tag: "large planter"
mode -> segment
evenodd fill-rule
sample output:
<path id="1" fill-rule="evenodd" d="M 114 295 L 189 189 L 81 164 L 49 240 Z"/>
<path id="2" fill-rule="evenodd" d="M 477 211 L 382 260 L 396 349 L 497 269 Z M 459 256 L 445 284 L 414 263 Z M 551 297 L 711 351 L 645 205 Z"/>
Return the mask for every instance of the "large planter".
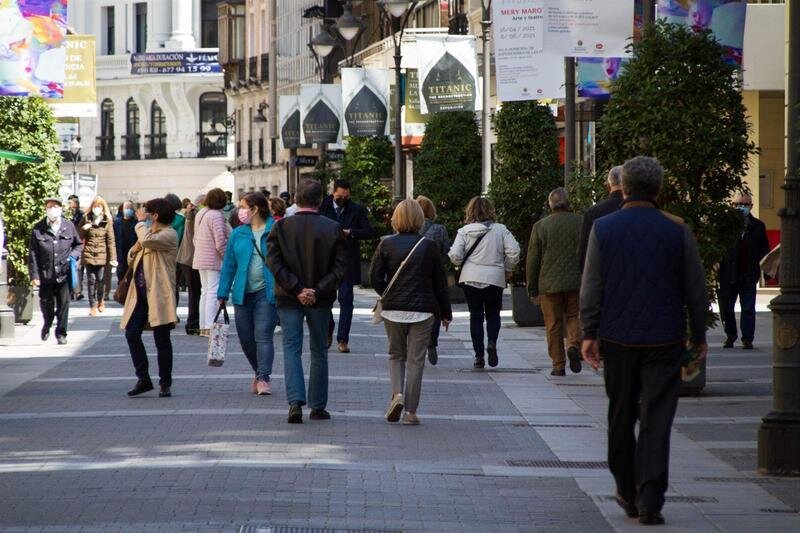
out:
<path id="1" fill-rule="evenodd" d="M 523 286 L 511 286 L 512 316 L 515 323 L 519 326 L 525 327 L 544 326 L 544 320 L 540 306 L 532 303 L 528 295 L 527 288 Z"/>
<path id="2" fill-rule="evenodd" d="M 15 323 L 27 324 L 32 320 L 34 311 L 37 305 L 38 296 L 32 287 L 9 286 L 8 290 L 7 305 L 12 308 L 14 313 Z"/>
<path id="3" fill-rule="evenodd" d="M 360 286 L 363 288 L 370 288 L 371 284 L 369 278 L 370 262 L 366 261 L 362 261 L 360 264 L 361 280 Z"/>
<path id="4" fill-rule="evenodd" d="M 706 384 L 706 367 L 707 359 L 701 360 L 700 373 L 692 380 L 688 382 L 681 382 L 680 395 L 689 396 L 697 395 L 702 391 Z"/>

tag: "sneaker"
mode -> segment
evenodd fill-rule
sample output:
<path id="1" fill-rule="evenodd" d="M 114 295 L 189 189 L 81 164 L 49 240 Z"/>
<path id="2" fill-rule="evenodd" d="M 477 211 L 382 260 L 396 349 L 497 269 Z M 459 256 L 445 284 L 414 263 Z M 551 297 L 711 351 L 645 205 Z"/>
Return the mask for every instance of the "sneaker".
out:
<path id="1" fill-rule="evenodd" d="M 163 398 L 167 397 L 171 397 L 171 391 L 169 386 L 164 385 L 160 385 L 159 396 L 159 397 Z"/>
<path id="2" fill-rule="evenodd" d="M 416 414 L 410 412 L 406 412 L 403 417 L 402 422 L 403 425 L 419 425 L 420 421 Z"/>
<path id="3" fill-rule="evenodd" d="M 742 349 L 745 350 L 753 350 L 754 348 L 753 342 L 751 341 L 744 341 L 743 339 L 742 344 Z"/>
<path id="4" fill-rule="evenodd" d="M 143 380 L 139 379 L 133 389 L 129 390 L 126 394 L 130 397 L 136 396 L 154 389 L 153 383 L 149 380 Z"/>
<path id="5" fill-rule="evenodd" d="M 329 412 L 324 409 L 312 409 L 309 416 L 309 420 L 330 420 L 331 416 Z"/>
<path id="6" fill-rule="evenodd" d="M 488 363 L 490 367 L 495 367 L 499 364 L 497 351 L 496 344 L 491 342 L 487 345 Z"/>
<path id="7" fill-rule="evenodd" d="M 728 337 L 723 344 L 722 348 L 727 349 L 734 348 L 734 344 L 736 339 Z"/>
<path id="8" fill-rule="evenodd" d="M 98 312 L 98 308 L 96 307 L 91 307 L 89 312 L 89 316 L 93 317 L 97 316 Z"/>
<path id="9" fill-rule="evenodd" d="M 565 376 L 566 374 L 565 369 L 553 369 L 550 374 L 552 376 Z"/>
<path id="10" fill-rule="evenodd" d="M 567 355 L 569 360 L 569 364 L 570 370 L 574 373 L 580 373 L 582 369 L 581 356 L 580 352 L 578 348 L 572 345 L 567 351 Z"/>
<path id="11" fill-rule="evenodd" d="M 251 386 L 250 390 L 252 394 L 258 394 L 258 380 L 256 379 L 254 379 L 251 384 Z"/>
<path id="12" fill-rule="evenodd" d="M 402 413 L 404 405 L 404 401 L 402 393 L 397 393 L 393 397 L 387 410 L 385 416 L 388 422 L 398 422 Z"/>
<path id="13" fill-rule="evenodd" d="M 652 512 L 645 510 L 640 510 L 639 513 L 639 522 L 644 525 L 661 525 L 665 523 L 663 515 L 659 512 Z"/>
<path id="14" fill-rule="evenodd" d="M 99 302 L 97 310 L 99 311 L 97 312 L 103 313 L 105 310 L 105 305 L 104 301 L 100 301 L 102 302 Z"/>
<path id="15" fill-rule="evenodd" d="M 67 344 L 67 340 L 66 336 L 57 336 L 57 344 L 60 345 L 65 345 Z"/>
<path id="16" fill-rule="evenodd" d="M 293 403 L 290 407 L 287 422 L 291 424 L 302 424 L 302 408 L 300 403 Z"/>
<path id="17" fill-rule="evenodd" d="M 485 368 L 485 361 L 483 357 L 480 357 L 476 356 L 474 360 L 473 367 L 476 369 L 481 369 Z"/>
<path id="18" fill-rule="evenodd" d="M 438 360 L 438 352 L 437 347 L 429 347 L 427 353 L 428 359 L 431 365 L 435 366 L 437 364 Z"/>
<path id="19" fill-rule="evenodd" d="M 44 327 L 41 331 L 41 340 L 43 341 L 47 341 L 49 338 L 50 337 L 50 333 L 49 328 L 45 329 Z"/>
<path id="20" fill-rule="evenodd" d="M 272 395 L 271 387 L 270 383 L 265 380 L 257 380 L 256 386 L 257 390 L 257 395 Z"/>
<path id="21" fill-rule="evenodd" d="M 338 351 L 341 353 L 350 353 L 350 350 L 347 342 L 343 341 L 339 341 L 338 344 Z"/>

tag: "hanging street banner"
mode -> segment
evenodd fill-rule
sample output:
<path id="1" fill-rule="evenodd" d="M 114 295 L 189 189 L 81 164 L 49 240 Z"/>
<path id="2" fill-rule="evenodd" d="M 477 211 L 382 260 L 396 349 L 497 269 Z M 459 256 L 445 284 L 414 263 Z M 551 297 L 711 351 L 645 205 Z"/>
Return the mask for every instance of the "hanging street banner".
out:
<path id="1" fill-rule="evenodd" d="M 545 9 L 545 20 L 544 51 L 549 54 L 571 57 L 621 57 L 626 55 L 625 49 L 633 32 L 634 4 L 633 0 L 545 0 L 539 5 Z"/>
<path id="2" fill-rule="evenodd" d="M 403 117 L 402 126 L 403 143 L 407 145 L 412 145 L 419 144 L 424 136 L 426 124 L 431 115 L 423 115 L 421 111 L 418 69 L 406 69 L 404 89 L 404 100 L 405 104 L 403 108 L 402 119 Z"/>
<path id="3" fill-rule="evenodd" d="M 65 41 L 67 30 L 67 0 L 54 1 L 2 0 L 0 4 L 0 96 L 40 96 L 44 98 L 61 99 L 64 94 L 65 62 L 66 52 Z"/>
<path id="4" fill-rule="evenodd" d="M 497 92 L 499 101 L 515 101 L 565 97 L 564 64 L 563 56 L 544 53 L 544 29 L 545 11 L 541 0 L 522 1 L 518 0 L 493 0 L 493 23 Z"/>
<path id="5" fill-rule="evenodd" d="M 416 37 L 419 71 L 420 106 L 422 114 L 456 111 L 478 111 L 482 108 L 478 85 L 477 59 L 474 36 L 450 35 L 428 35 L 420 34 Z"/>
<path id="6" fill-rule="evenodd" d="M 94 35 L 66 35 L 66 51 L 64 87 L 63 98 L 47 99 L 47 103 L 52 107 L 55 117 L 97 117 L 98 111 L 96 91 L 96 44 Z"/>
<path id="7" fill-rule="evenodd" d="M 727 62 L 738 66 L 742 65 L 745 22 L 747 6 L 746 0 L 657 0 L 657 11 L 658 17 L 668 22 L 681 24 L 692 28 L 696 33 L 709 28 L 713 35 L 725 49 L 725 58 Z M 782 27 L 775 30 L 782 31 Z"/>
<path id="8" fill-rule="evenodd" d="M 131 54 L 131 75 L 183 74 L 204 73 L 222 73 L 218 52 L 186 51 L 177 51 L 175 52 L 140 53 Z"/>
<path id="9" fill-rule="evenodd" d="M 279 99 L 280 131 L 281 139 L 284 149 L 295 149 L 301 147 L 300 118 L 300 97 L 297 95 L 281 95 Z"/>
<path id="10" fill-rule="evenodd" d="M 576 83 L 578 96 L 602 99 L 608 98 L 611 94 L 611 85 L 613 81 L 617 79 L 623 70 L 630 58 L 578 58 L 577 63 L 577 78 Z"/>
<path id="11" fill-rule="evenodd" d="M 331 144 L 340 142 L 342 138 L 341 118 L 342 92 L 342 86 L 337 84 L 302 84 L 301 89 L 300 102 L 301 144 L 313 143 L 322 144 L 326 143 Z"/>
<path id="12" fill-rule="evenodd" d="M 390 93 L 389 70 L 381 68 L 341 68 L 342 105 L 344 110 L 344 136 L 384 136 L 389 134 L 389 124 L 388 117 L 389 103 L 387 99 Z"/>

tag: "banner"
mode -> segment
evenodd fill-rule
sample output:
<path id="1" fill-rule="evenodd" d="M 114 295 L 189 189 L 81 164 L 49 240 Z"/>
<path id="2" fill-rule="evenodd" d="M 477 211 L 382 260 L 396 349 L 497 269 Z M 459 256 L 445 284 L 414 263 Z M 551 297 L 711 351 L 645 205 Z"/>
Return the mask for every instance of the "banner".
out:
<path id="1" fill-rule="evenodd" d="M 741 67 L 742 61 L 745 23 L 747 4 L 746 0 L 658 0 L 657 7 L 658 17 L 672 23 L 676 23 L 691 27 L 696 32 L 706 29 L 710 29 L 714 36 L 725 49 L 725 60 Z M 775 28 L 780 32 L 783 28 Z"/>
<path id="2" fill-rule="evenodd" d="M 434 36 L 419 34 L 416 41 L 419 69 L 420 105 L 422 114 L 455 111 L 478 111 L 482 107 L 478 89 L 477 57 L 475 47 L 475 37 L 458 35 Z"/>
<path id="3" fill-rule="evenodd" d="M 76 188 L 75 180 L 73 175 L 62 175 L 58 192 L 58 196 L 62 201 L 64 205 L 68 205 L 68 200 L 69 196 L 74 195 Z"/>
<path id="4" fill-rule="evenodd" d="M 95 61 L 96 57 L 95 36 L 91 35 L 66 35 L 66 52 L 64 88 L 63 99 L 48 99 L 48 103 L 53 110 L 56 117 L 97 117 L 96 76 Z"/>
<path id="5" fill-rule="evenodd" d="M 621 57 L 625 55 L 625 49 L 633 32 L 634 4 L 633 0 L 544 0 L 540 5 L 546 9 L 544 45 L 544 51 L 554 55 L 578 57 Z"/>
<path id="6" fill-rule="evenodd" d="M 619 77 L 629 59 L 630 58 L 579 58 L 577 61 L 577 85 L 578 96 L 596 98 L 602 99 L 607 98 L 611 95 L 611 83 Z"/>
<path id="7" fill-rule="evenodd" d="M 421 111 L 418 69 L 406 69 L 404 89 L 404 99 L 405 103 L 403 110 L 402 135 L 405 137 L 418 138 L 420 143 L 425 132 L 425 128 L 430 115 L 423 115 Z"/>
<path id="8" fill-rule="evenodd" d="M 281 95 L 279 98 L 280 131 L 281 139 L 284 149 L 295 149 L 301 147 L 300 138 L 300 98 L 296 95 Z"/>
<path id="9" fill-rule="evenodd" d="M 389 69 L 375 68 L 342 68 L 341 72 L 344 115 L 344 136 L 384 136 L 389 134 L 389 127 L 388 115 L 389 103 L 387 99 L 390 93 L 389 86 Z"/>
<path id="10" fill-rule="evenodd" d="M 301 139 L 302 144 L 316 143 L 320 144 L 327 143 L 339 143 L 342 138 L 341 120 L 342 86 L 334 84 L 303 84 L 301 88 L 300 105 Z"/>
<path id="11" fill-rule="evenodd" d="M 182 52 L 139 53 L 131 55 L 131 75 L 177 74 L 208 73 L 222 73 L 218 52 L 200 52 L 196 51 Z"/>
<path id="12" fill-rule="evenodd" d="M 79 198 L 80 205 L 85 206 L 91 205 L 98 192 L 98 176 L 90 174 L 78 174 L 75 193 Z"/>
<path id="13" fill-rule="evenodd" d="M 541 0 L 520 1 L 516 0 L 493 0 L 493 21 L 496 79 L 498 99 L 503 102 L 508 101 L 530 100 L 565 97 L 564 64 L 563 56 L 544 53 L 544 25 L 545 13 Z"/>
<path id="14" fill-rule="evenodd" d="M 0 3 L 0 96 L 40 96 L 44 98 L 62 98 L 64 93 L 65 60 L 66 52 L 65 46 L 67 9 L 67 0 L 54 1 L 4 0 Z"/>

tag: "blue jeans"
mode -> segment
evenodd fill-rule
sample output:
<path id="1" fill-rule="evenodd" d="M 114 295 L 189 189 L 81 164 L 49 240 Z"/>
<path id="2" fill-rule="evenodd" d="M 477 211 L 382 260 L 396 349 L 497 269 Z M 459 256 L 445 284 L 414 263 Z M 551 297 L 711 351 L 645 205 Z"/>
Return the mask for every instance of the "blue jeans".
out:
<path id="1" fill-rule="evenodd" d="M 266 289 L 251 293 L 245 293 L 242 305 L 234 305 L 236 327 L 242 349 L 258 379 L 270 382 L 275 352 L 273 338 L 275 328 L 278 320 L 276 306 L 268 302 Z"/>
<path id="2" fill-rule="evenodd" d="M 740 302 L 741 312 L 741 340 L 752 342 L 754 338 L 756 317 L 756 311 L 757 281 L 752 282 L 744 280 L 737 283 L 720 283 L 718 294 L 721 317 L 727 337 L 734 340 L 738 338 L 735 310 L 735 304 L 738 297 Z"/>
<path id="3" fill-rule="evenodd" d="M 311 357 L 308 393 L 308 404 L 313 409 L 323 409 L 327 406 L 328 392 L 328 353 L 326 337 L 331 310 L 329 307 L 320 308 L 306 307 L 287 307 L 277 309 L 283 331 L 284 361 L 284 369 L 287 400 L 290 405 L 296 403 L 306 405 L 305 382 L 301 358 L 303 345 L 303 318 L 308 322 Z"/>
<path id="4" fill-rule="evenodd" d="M 354 306 L 353 284 L 343 279 L 338 290 L 338 300 L 340 308 L 339 323 L 337 335 L 337 341 L 342 342 L 349 343 L 349 334 L 351 329 Z"/>

